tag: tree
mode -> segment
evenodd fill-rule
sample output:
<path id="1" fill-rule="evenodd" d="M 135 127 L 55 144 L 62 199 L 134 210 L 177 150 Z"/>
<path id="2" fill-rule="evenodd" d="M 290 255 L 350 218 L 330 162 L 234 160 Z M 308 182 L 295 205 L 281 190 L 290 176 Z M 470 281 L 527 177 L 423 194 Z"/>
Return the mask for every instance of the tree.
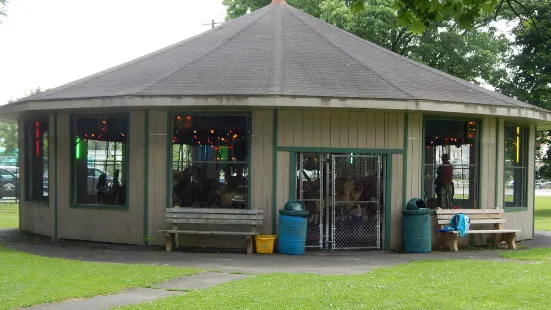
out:
<path id="1" fill-rule="evenodd" d="M 17 154 L 18 144 L 18 128 L 17 124 L 12 124 L 8 123 L 0 122 L 0 143 L 5 149 L 2 155 L 7 156 L 13 156 Z"/>
<path id="2" fill-rule="evenodd" d="M 352 10 L 352 1 L 338 0 L 287 0 L 288 3 L 303 11 L 345 30 L 397 53 L 419 61 L 437 69 L 476 83 L 481 80 L 492 81 L 503 77 L 504 71 L 500 64 L 508 49 L 508 40 L 503 36 L 497 36 L 494 29 L 490 27 L 482 27 L 468 31 L 464 31 L 451 22 L 441 22 L 432 26 L 422 34 L 413 33 L 409 28 L 397 25 L 398 13 L 393 7 L 394 0 L 371 0 L 363 2 L 363 10 Z M 235 18 L 238 11 L 242 14 L 261 7 L 271 1 L 264 0 L 223 0 L 227 7 L 228 17 Z"/>
<path id="3" fill-rule="evenodd" d="M 6 0 L 0 0 L 0 17 L 5 16 L 6 16 L 6 11 L 5 9 L 7 5 L 8 1 Z M 1 19 L 0 21 L 1 23 Z"/>
<path id="4" fill-rule="evenodd" d="M 4 122 L 0 122 L 0 144 L 6 149 L 2 155 L 7 156 L 13 156 L 17 154 L 18 146 L 18 125 Z M 37 89 L 32 90 L 27 94 L 24 97 L 18 98 L 14 101 L 17 101 L 29 96 L 37 94 L 43 91 L 39 88 L 35 88 Z"/>

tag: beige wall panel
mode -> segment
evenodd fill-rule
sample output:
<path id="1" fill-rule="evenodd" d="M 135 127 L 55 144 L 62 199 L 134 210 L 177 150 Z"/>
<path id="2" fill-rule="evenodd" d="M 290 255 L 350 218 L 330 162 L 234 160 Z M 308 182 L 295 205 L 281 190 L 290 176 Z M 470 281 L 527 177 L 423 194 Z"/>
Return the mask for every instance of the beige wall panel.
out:
<path id="1" fill-rule="evenodd" d="M 358 134 L 359 129 L 358 118 L 358 112 L 348 112 L 348 147 L 351 148 L 358 148 L 358 139 L 359 141 Z"/>
<path id="2" fill-rule="evenodd" d="M 129 191 L 128 198 L 129 210 L 86 209 L 82 208 L 71 208 L 71 194 L 68 187 L 60 191 L 58 211 L 58 234 L 60 238 L 134 244 L 143 244 L 143 201 L 144 159 L 143 155 L 144 149 L 144 111 L 137 111 L 130 114 L 129 150 L 128 185 Z M 59 147 L 58 151 L 60 167 L 60 184 L 70 184 L 71 178 L 70 174 L 71 152 L 70 134 L 71 130 L 70 118 L 69 114 L 63 114 L 58 117 Z"/>
<path id="3" fill-rule="evenodd" d="M 407 159 L 406 197 L 406 201 L 414 197 L 423 197 L 421 190 L 421 175 L 422 171 L 421 162 L 422 153 L 423 149 L 422 134 L 423 121 L 422 114 L 417 112 L 410 112 L 408 115 L 408 135 L 407 139 L 408 147 Z"/>
<path id="4" fill-rule="evenodd" d="M 283 121 L 283 136 L 284 140 L 283 144 L 279 145 L 292 146 L 294 145 L 294 126 L 295 126 L 294 122 L 295 122 L 293 110 L 281 110 L 280 113 L 281 118 Z"/>
<path id="5" fill-rule="evenodd" d="M 324 110 L 323 109 L 322 116 L 322 122 L 318 124 L 320 127 L 314 127 L 314 132 L 318 128 L 320 128 L 321 134 L 322 132 L 321 141 L 321 146 L 324 147 L 331 147 L 331 133 L 332 135 L 331 127 L 332 129 L 331 122 L 331 112 Z M 315 145 L 313 146 L 317 146 L 319 145 Z"/>
<path id="6" fill-rule="evenodd" d="M 283 207 L 283 206 L 289 197 L 289 157 L 289 152 L 277 152 L 277 171 L 276 202 L 276 230 L 277 232 L 278 218 L 278 210 Z"/>
<path id="7" fill-rule="evenodd" d="M 376 117 L 377 117 L 376 113 L 372 112 L 366 112 L 366 148 L 376 148 L 377 138 L 376 140 L 377 130 L 376 131 L 377 126 Z"/>
<path id="8" fill-rule="evenodd" d="M 385 140 L 386 142 L 385 135 L 385 126 L 387 119 L 387 113 L 380 112 L 376 112 L 375 115 L 375 126 L 376 124 L 375 131 L 375 148 L 385 148 Z"/>
<path id="9" fill-rule="evenodd" d="M 167 111 L 153 110 L 149 112 L 149 141 L 148 160 L 149 164 L 148 181 L 148 212 L 149 216 L 148 221 L 148 228 L 149 244 L 160 245 L 164 244 L 163 236 L 158 230 L 170 227 L 164 221 L 164 213 L 166 206 L 166 189 L 167 158 L 168 144 L 167 128 L 169 120 Z"/>
<path id="10" fill-rule="evenodd" d="M 348 148 L 349 146 L 349 116 L 348 112 L 344 111 L 341 111 L 337 114 L 339 114 L 339 141 L 335 144 L 339 147 L 344 148 Z M 332 145 L 334 145 L 333 143 L 332 141 Z"/>
<path id="11" fill-rule="evenodd" d="M 495 118 L 486 117 L 483 121 L 482 126 L 481 146 L 480 171 L 480 191 L 479 195 L 480 203 L 480 207 L 484 209 L 491 209 L 496 207 L 495 198 L 496 189 L 495 185 L 496 147 L 496 123 Z"/>
<path id="12" fill-rule="evenodd" d="M 368 125 L 367 121 L 368 117 L 368 113 L 362 111 L 356 113 L 357 115 L 357 125 L 358 123 L 357 138 L 358 142 L 356 147 L 361 148 L 368 148 L 368 141 L 367 141 L 369 133 L 368 132 Z"/>
<path id="13" fill-rule="evenodd" d="M 294 126 L 293 130 L 294 134 L 294 138 L 293 145 L 298 147 L 303 146 L 304 122 L 303 111 L 304 110 L 296 109 L 292 112 L 294 112 Z"/>
<path id="14" fill-rule="evenodd" d="M 303 141 L 302 146 L 306 147 L 310 147 L 314 145 L 313 142 L 314 135 L 313 131 L 313 117 L 314 113 L 310 110 L 305 110 L 303 113 L 303 137 L 302 141 Z M 321 138 L 321 134 L 318 134 L 317 139 Z M 321 123 L 321 118 L 317 120 Z M 321 145 L 321 143 L 320 143 L 316 145 Z"/>
<path id="15" fill-rule="evenodd" d="M 498 137 L 497 146 L 497 161 L 496 159 L 497 167 L 497 177 L 496 184 L 497 188 L 496 193 L 496 205 L 499 209 L 504 207 L 504 160 L 505 162 L 504 155 L 504 123 L 502 119 L 497 119 L 497 133 Z"/>
<path id="16" fill-rule="evenodd" d="M 322 125 L 323 124 L 328 124 L 323 122 L 323 118 L 324 116 L 321 111 L 322 110 L 314 110 L 312 113 L 312 135 L 313 137 L 312 142 L 309 146 L 324 146 L 324 142 L 323 140 L 327 137 L 324 133 L 324 129 Z M 329 142 L 328 140 L 327 143 Z"/>
<path id="17" fill-rule="evenodd" d="M 390 248 L 393 250 L 400 250 L 402 246 L 402 203 L 403 173 L 403 161 L 404 159 L 402 154 L 394 154 L 392 157 L 392 184 L 391 189 L 386 189 L 391 191 L 391 241 Z"/>
<path id="18" fill-rule="evenodd" d="M 329 136 L 330 138 L 330 147 L 331 147 L 335 148 L 340 146 L 339 140 L 340 138 L 340 114 L 337 112 L 339 111 L 335 111 L 330 114 L 331 121 L 330 122 L 330 129 L 331 131 Z"/>

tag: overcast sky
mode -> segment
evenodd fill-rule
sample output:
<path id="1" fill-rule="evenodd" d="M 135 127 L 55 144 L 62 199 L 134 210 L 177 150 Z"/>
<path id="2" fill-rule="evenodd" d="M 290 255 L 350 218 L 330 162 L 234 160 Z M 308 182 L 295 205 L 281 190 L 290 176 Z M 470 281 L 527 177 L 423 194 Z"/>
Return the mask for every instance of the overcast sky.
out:
<path id="1" fill-rule="evenodd" d="M 8 15 L 0 26 L 0 104 L 24 95 L 32 89 L 39 87 L 43 89 L 52 88 L 111 67 L 159 49 L 210 29 L 201 23 L 209 23 L 213 19 L 223 22 L 226 8 L 221 4 L 222 0 L 157 0 L 153 1 L 135 0 L 10 0 L 7 10 Z"/>

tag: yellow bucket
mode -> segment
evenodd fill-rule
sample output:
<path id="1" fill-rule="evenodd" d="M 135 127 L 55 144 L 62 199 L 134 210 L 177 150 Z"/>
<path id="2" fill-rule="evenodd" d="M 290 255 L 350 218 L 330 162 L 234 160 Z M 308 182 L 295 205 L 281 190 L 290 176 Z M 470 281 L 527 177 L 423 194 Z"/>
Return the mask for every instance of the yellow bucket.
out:
<path id="1" fill-rule="evenodd" d="M 272 254 L 274 250 L 274 246 L 275 240 L 277 236 L 275 235 L 258 235 L 255 237 L 256 247 L 256 253 L 263 254 Z"/>

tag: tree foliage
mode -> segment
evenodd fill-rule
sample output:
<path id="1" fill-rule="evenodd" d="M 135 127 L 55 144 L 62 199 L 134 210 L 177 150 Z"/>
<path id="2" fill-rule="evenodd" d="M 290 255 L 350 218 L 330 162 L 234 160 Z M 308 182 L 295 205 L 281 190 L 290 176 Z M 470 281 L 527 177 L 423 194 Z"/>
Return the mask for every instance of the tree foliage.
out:
<path id="1" fill-rule="evenodd" d="M 17 154 L 18 146 L 18 125 L 10 123 L 0 122 L 0 145 L 5 148 L 4 153 L 0 155 L 8 156 L 12 156 Z M 27 94 L 24 97 L 18 98 L 14 101 L 17 101 L 26 97 L 40 93 L 43 91 L 39 88 L 37 88 L 32 90 Z"/>
<path id="2" fill-rule="evenodd" d="M 499 65 L 508 50 L 508 40 L 503 36 L 495 35 L 495 29 L 489 27 L 483 27 L 465 31 L 452 22 L 443 21 L 433 25 L 421 34 L 415 33 L 408 27 L 398 25 L 398 12 L 393 6 L 395 0 L 374 0 L 362 1 L 362 10 L 354 9 L 354 2 L 343 0 L 286 0 L 289 4 L 307 13 L 336 26 L 397 53 L 426 64 L 432 67 L 473 82 L 498 80 L 503 77 L 505 72 Z M 228 18 L 234 18 L 268 4 L 270 0 L 224 0 L 227 10 Z"/>
<path id="3" fill-rule="evenodd" d="M 0 19 L 2 16 L 6 16 L 6 7 L 8 3 L 8 1 L 6 0 L 0 0 Z M 1 23 L 1 18 L 0 21 Z"/>

